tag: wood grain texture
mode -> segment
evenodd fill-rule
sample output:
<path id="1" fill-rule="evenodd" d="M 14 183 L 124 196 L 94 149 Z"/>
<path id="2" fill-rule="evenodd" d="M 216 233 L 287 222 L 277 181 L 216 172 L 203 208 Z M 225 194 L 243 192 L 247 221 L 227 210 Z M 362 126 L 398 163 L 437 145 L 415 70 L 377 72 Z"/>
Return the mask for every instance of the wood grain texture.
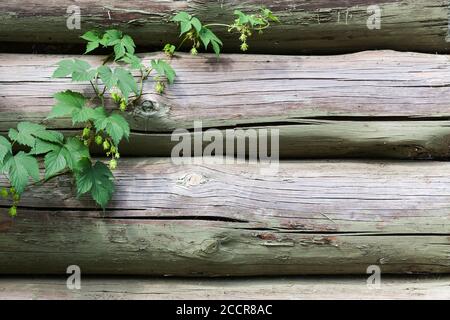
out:
<path id="1" fill-rule="evenodd" d="M 55 1 L 47 0 L 30 0 L 24 5 L 22 1 L 13 0 L 0 2 L 0 41 L 15 42 L 56 43 L 72 43 L 81 42 L 80 35 L 89 29 L 112 27 L 118 28 L 132 35 L 138 44 L 150 46 L 159 49 L 167 42 L 175 43 L 178 39 L 178 31 L 175 25 L 168 22 L 177 11 L 184 10 L 196 15 L 205 22 L 233 22 L 233 9 L 239 9 L 249 12 L 255 12 L 262 5 L 269 7 L 281 18 L 282 23 L 274 26 L 262 36 L 253 38 L 250 43 L 252 52 L 301 54 L 306 53 L 333 53 L 352 52 L 371 49 L 388 49 L 429 52 L 448 52 L 450 48 L 446 40 L 448 25 L 448 0 L 385 0 L 376 3 L 368 0 L 314 0 L 248 1 L 229 0 L 225 1 L 209 0 L 177 1 L 173 0 L 159 1 L 136 0 L 121 2 L 110 0 Z M 68 30 L 66 26 L 67 8 L 71 5 L 78 5 L 81 11 L 81 30 Z M 367 23 L 373 13 L 367 6 L 377 4 L 381 10 L 381 29 L 369 30 Z M 230 36 L 225 30 L 217 29 L 218 35 L 224 39 L 226 50 L 235 52 L 239 50 L 236 36 Z"/>
<path id="2" fill-rule="evenodd" d="M 449 157 L 450 77 L 449 56 L 385 51 L 332 56 L 223 55 L 219 60 L 209 55 L 194 57 L 182 54 L 172 61 L 178 73 L 176 82 L 163 97 L 153 93 L 153 81 L 146 82 L 144 97 L 139 106 L 128 116 L 133 132 L 130 145 L 122 145 L 122 154 L 153 156 L 168 156 L 175 142 L 171 142 L 170 135 L 175 128 L 193 129 L 195 119 L 203 121 L 203 129 L 216 128 L 222 130 L 229 128 L 267 128 L 280 130 L 280 156 L 284 158 L 361 157 L 382 158 L 445 158 Z M 37 121 L 70 133 L 71 123 L 66 119 L 55 121 L 43 121 L 54 104 L 52 96 L 56 92 L 69 89 L 91 94 L 89 84 L 71 82 L 67 79 L 50 79 L 59 59 L 75 56 L 31 55 L 17 55 L 1 54 L 0 59 L 0 132 L 5 132 L 19 121 Z M 85 56 L 92 65 L 98 65 L 102 57 Z M 147 54 L 145 61 L 157 55 Z"/>
<path id="3" fill-rule="evenodd" d="M 405 299 L 409 300 L 450 299 L 450 277 L 446 275 L 434 276 L 382 277 L 381 287 L 377 289 L 367 287 L 365 277 L 312 277 L 217 279 L 167 279 L 130 277 L 82 277 L 81 290 L 68 290 L 66 286 L 66 279 L 55 277 L 0 277 L 0 300 L 18 299 L 49 300 L 64 299 L 75 300 L 79 299 L 88 300 L 151 300 L 155 299 L 162 300 L 207 300 L 211 299 L 226 300 L 274 300 L 278 299 L 289 300 L 315 300 L 332 299 L 345 300 L 349 299 L 364 300 Z"/>
<path id="4" fill-rule="evenodd" d="M 85 274 L 130 274 L 196 276 L 277 275 L 322 274 L 364 274 L 369 265 L 379 265 L 383 273 L 450 272 L 450 232 L 449 217 L 450 189 L 450 164 L 443 162 L 357 162 L 322 161 L 281 162 L 278 173 L 261 173 L 261 165 L 249 164 L 222 165 L 209 163 L 186 165 L 173 165 L 169 159 L 126 159 L 116 173 L 117 191 L 106 212 L 99 211 L 91 201 L 75 199 L 70 181 L 64 177 L 34 188 L 24 195 L 17 219 L 7 218 L 7 203 L 0 201 L 0 273 L 62 274 L 70 264 L 79 265 Z"/>

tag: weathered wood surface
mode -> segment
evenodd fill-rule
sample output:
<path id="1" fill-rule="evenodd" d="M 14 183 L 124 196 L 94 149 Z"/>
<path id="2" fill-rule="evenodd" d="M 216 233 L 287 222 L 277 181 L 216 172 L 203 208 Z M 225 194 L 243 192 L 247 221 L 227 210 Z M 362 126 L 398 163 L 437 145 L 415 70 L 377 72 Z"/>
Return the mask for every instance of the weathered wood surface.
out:
<path id="1" fill-rule="evenodd" d="M 39 300 L 67 299 L 100 300 L 106 299 L 111 300 L 151 300 L 155 299 L 162 300 L 198 300 L 218 299 L 223 300 L 257 300 L 274 299 L 293 300 L 354 299 L 358 300 L 411 299 L 419 300 L 438 299 L 450 299 L 450 276 L 446 275 L 433 276 L 382 277 L 380 288 L 368 287 L 365 277 L 319 277 L 281 278 L 223 279 L 175 279 L 106 277 L 82 277 L 81 290 L 71 290 L 67 289 L 65 278 L 51 277 L 14 277 L 0 277 L 0 300 L 14 299 Z"/>
<path id="2" fill-rule="evenodd" d="M 67 178 L 61 177 L 43 186 L 37 186 L 23 196 L 18 218 L 12 219 L 7 216 L 7 203 L 0 201 L 0 273 L 20 273 L 63 274 L 69 264 L 79 265 L 85 274 L 135 274 L 191 276 L 337 274 L 364 274 L 369 265 L 379 265 L 383 273 L 435 272 L 450 273 L 450 228 L 449 219 L 450 193 L 450 164 L 445 162 L 355 162 L 321 161 L 281 162 L 278 173 L 261 173 L 261 167 L 254 164 L 221 165 L 217 164 L 173 165 L 170 159 L 125 159 L 116 173 L 117 191 L 106 212 L 99 211 L 93 203 L 85 199 L 77 200 Z"/>
<path id="3" fill-rule="evenodd" d="M 59 1 L 41 0 L 22 1 L 13 0 L 0 2 L 0 41 L 18 42 L 65 43 L 81 42 L 80 35 L 87 30 L 112 26 L 132 35 L 138 44 L 150 46 L 158 49 L 168 42 L 176 42 L 178 38 L 178 31 L 175 25 L 168 23 L 169 19 L 176 11 L 185 10 L 197 15 L 206 22 L 230 22 L 234 20 L 233 13 L 234 9 L 239 9 L 249 12 L 254 12 L 262 5 L 269 7 L 281 18 L 282 23 L 274 26 L 263 35 L 250 40 L 251 49 L 255 52 L 300 54 L 305 53 L 338 53 L 371 49 L 388 49 L 430 52 L 448 52 L 450 48 L 446 40 L 448 25 L 448 0 L 385 0 L 378 3 L 367 0 L 306 0 L 294 1 L 290 0 L 272 1 L 224 1 L 206 0 L 184 1 L 157 1 L 137 0 L 121 2 L 110 0 Z M 67 30 L 66 23 L 69 14 L 65 13 L 70 5 L 78 5 L 81 11 L 81 30 Z M 368 11 L 368 7 L 375 4 L 381 9 L 381 29 L 369 30 L 367 24 L 374 12 Z M 217 32 L 225 41 L 225 49 L 231 51 L 239 51 L 237 37 L 228 35 L 226 31 L 218 28 Z"/>
<path id="4" fill-rule="evenodd" d="M 334 56 L 278 56 L 256 55 L 223 55 L 219 61 L 210 55 L 195 57 L 183 54 L 172 61 L 179 77 L 163 97 L 153 94 L 152 81 L 145 84 L 145 95 L 140 105 L 129 117 L 132 127 L 134 144 L 122 146 L 122 154 L 154 156 L 168 156 L 174 143 L 170 141 L 171 132 L 178 128 L 192 129 L 196 120 L 201 120 L 204 130 L 211 128 L 267 128 L 280 130 L 280 156 L 285 158 L 302 157 L 342 157 L 445 158 L 449 156 L 450 116 L 450 65 L 449 56 L 383 51 Z M 72 84 L 68 79 L 50 79 L 57 61 L 67 56 L 1 54 L 0 59 L 0 132 L 4 133 L 19 121 L 43 121 L 54 104 L 53 93 L 69 89 L 90 93 L 90 85 L 79 83 Z M 71 124 L 65 119 L 46 123 L 52 127 L 69 131 Z M 94 65 L 99 64 L 101 57 L 85 56 Z"/>

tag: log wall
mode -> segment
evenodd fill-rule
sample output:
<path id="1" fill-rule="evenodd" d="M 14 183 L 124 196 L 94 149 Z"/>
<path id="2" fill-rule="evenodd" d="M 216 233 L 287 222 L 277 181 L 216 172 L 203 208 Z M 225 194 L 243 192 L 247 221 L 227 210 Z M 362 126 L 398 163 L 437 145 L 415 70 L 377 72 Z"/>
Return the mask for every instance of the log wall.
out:
<path id="1" fill-rule="evenodd" d="M 323 161 L 281 162 L 278 172 L 262 173 L 259 166 L 251 163 L 230 165 L 210 164 L 173 165 L 169 159 L 125 159 L 116 173 L 117 190 L 106 211 L 98 210 L 94 203 L 85 199 L 76 200 L 70 179 L 61 177 L 42 186 L 37 186 L 25 194 L 20 204 L 18 218 L 8 218 L 6 202 L 0 202 L 0 273 L 24 273 L 63 274 L 68 265 L 78 264 L 85 274 L 131 274 L 187 276 L 333 274 L 365 274 L 368 265 L 379 265 L 383 273 L 450 272 L 449 243 L 450 165 L 445 162 L 353 162 Z"/>
<path id="2" fill-rule="evenodd" d="M 0 2 L 0 41 L 11 42 L 52 43 L 85 43 L 78 37 L 89 29 L 114 27 L 132 35 L 140 46 L 145 45 L 160 51 L 166 42 L 178 43 L 178 31 L 175 25 L 168 23 L 169 19 L 178 11 L 184 10 L 196 15 L 206 22 L 233 22 L 233 9 L 240 9 L 246 12 L 256 12 L 261 5 L 269 6 L 281 19 L 282 23 L 274 26 L 262 36 L 253 38 L 250 43 L 250 51 L 262 53 L 286 53 L 290 54 L 319 53 L 324 54 L 350 52 L 373 49 L 389 49 L 406 51 L 439 52 L 449 52 L 450 48 L 446 40 L 448 32 L 448 0 L 385 0 L 377 2 L 366 0 L 283 0 L 279 1 L 257 0 L 244 1 L 230 0 L 224 1 L 208 0 L 182 1 L 172 0 L 158 1 L 136 0 L 121 2 L 110 0 L 85 0 L 81 1 L 67 0 L 58 1 L 44 0 L 28 0 L 25 5 L 18 0 Z M 81 30 L 67 30 L 66 23 L 68 16 L 67 9 L 70 5 L 79 5 L 81 16 Z M 232 52 L 240 51 L 236 36 L 230 36 L 225 30 L 217 29 L 217 33 L 225 42 L 225 49 Z M 366 25 L 375 11 L 368 10 L 370 5 L 378 5 L 381 11 L 381 28 L 370 30 Z"/>
<path id="3" fill-rule="evenodd" d="M 132 141 L 143 148 L 136 148 L 132 145 L 122 145 L 122 154 L 145 156 L 169 156 L 175 143 L 170 138 L 173 130 L 182 128 L 192 130 L 196 120 L 202 120 L 203 131 L 209 128 L 225 129 L 266 128 L 280 130 L 280 157 L 286 158 L 360 157 L 365 158 L 428 159 L 444 159 L 449 156 L 450 116 L 450 68 L 448 56 L 387 51 L 377 51 L 335 56 L 224 55 L 218 60 L 212 55 L 193 56 L 180 54 L 172 62 L 178 74 L 175 84 L 162 96 L 154 94 L 152 80 L 146 83 L 144 97 L 137 109 L 128 115 L 132 128 Z M 5 133 L 19 121 L 38 121 L 71 134 L 71 122 L 66 119 L 48 122 L 44 120 L 54 104 L 53 93 L 69 89 L 91 94 L 89 85 L 82 83 L 70 83 L 70 79 L 50 79 L 58 60 L 77 56 L 31 55 L 18 55 L 2 54 L 0 58 L 0 132 Z M 98 65 L 103 57 L 85 56 L 92 65 Z M 146 55 L 145 61 L 154 55 Z"/>

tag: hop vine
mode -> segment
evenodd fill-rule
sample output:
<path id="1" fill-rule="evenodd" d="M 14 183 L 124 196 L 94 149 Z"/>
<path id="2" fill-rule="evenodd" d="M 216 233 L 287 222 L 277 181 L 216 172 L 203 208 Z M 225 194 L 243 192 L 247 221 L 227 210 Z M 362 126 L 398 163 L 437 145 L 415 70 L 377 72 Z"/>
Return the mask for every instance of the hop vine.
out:
<path id="1" fill-rule="evenodd" d="M 65 136 L 60 132 L 48 129 L 45 125 L 29 122 L 19 122 L 16 128 L 9 129 L 8 137 L 0 136 L 0 173 L 6 177 L 10 186 L 0 187 L 0 197 L 11 202 L 9 214 L 16 217 L 22 195 L 29 187 L 46 182 L 61 175 L 71 175 L 74 179 L 78 198 L 87 193 L 104 210 L 115 191 L 113 171 L 119 166 L 121 142 L 130 138 L 130 127 L 126 116 L 137 104 L 143 94 L 143 83 L 152 78 L 155 92 L 161 95 L 175 81 L 176 73 L 170 63 L 177 50 L 187 41 L 191 43 L 191 55 L 197 55 L 202 45 L 207 51 L 210 47 L 219 56 L 223 43 L 210 28 L 225 27 L 229 33 L 238 33 L 242 51 L 248 51 L 248 38 L 255 32 L 261 33 L 273 22 L 280 22 L 269 9 L 262 8 L 258 14 L 247 15 L 240 11 L 235 11 L 236 18 L 232 24 L 204 24 L 196 17 L 184 12 L 179 12 L 171 20 L 179 25 L 181 42 L 178 47 L 167 43 L 163 49 L 167 59 L 154 59 L 145 63 L 135 52 L 136 46 L 132 37 L 114 29 L 102 32 L 94 30 L 86 32 L 81 38 L 87 41 L 85 54 L 100 48 L 110 48 L 111 52 L 100 66 L 93 66 L 83 59 L 66 59 L 58 62 L 52 78 L 69 78 L 74 82 L 85 82 L 92 87 L 93 93 L 90 97 L 80 92 L 68 90 L 54 93 L 55 103 L 47 119 L 70 118 L 74 127 L 81 128 L 80 134 L 71 137 Z M 94 160 L 91 156 L 91 148 L 101 149 L 108 161 Z M 44 177 L 41 177 L 40 170 L 44 166 Z"/>

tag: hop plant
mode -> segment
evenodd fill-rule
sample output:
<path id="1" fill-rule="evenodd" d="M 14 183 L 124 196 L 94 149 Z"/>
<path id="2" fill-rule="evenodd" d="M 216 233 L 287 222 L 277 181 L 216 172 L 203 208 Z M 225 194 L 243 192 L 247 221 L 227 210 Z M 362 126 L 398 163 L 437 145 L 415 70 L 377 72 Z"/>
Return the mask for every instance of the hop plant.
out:
<path id="1" fill-rule="evenodd" d="M 119 107 L 122 112 L 125 112 L 127 107 L 127 104 L 125 100 L 122 100 L 120 103 L 120 107 Z"/>
<path id="2" fill-rule="evenodd" d="M 101 145 L 103 143 L 103 139 L 102 136 L 98 135 L 95 137 L 95 142 L 97 145 Z"/>
<path id="3" fill-rule="evenodd" d="M 12 206 L 9 210 L 9 212 L 8 212 L 11 217 L 15 217 L 17 214 L 17 208 L 16 206 Z"/>
<path id="4" fill-rule="evenodd" d="M 2 188 L 0 192 L 0 196 L 5 199 L 7 199 L 9 195 L 9 193 L 7 189 L 6 188 Z"/>
<path id="5" fill-rule="evenodd" d="M 115 103 L 120 103 L 122 99 L 122 98 L 117 92 L 113 92 L 112 91 L 111 96 Z"/>
<path id="6" fill-rule="evenodd" d="M 15 217 L 21 196 L 32 180 L 36 182 L 45 182 L 61 174 L 71 174 L 76 184 L 79 196 L 88 193 L 104 210 L 114 191 L 114 177 L 111 171 L 116 169 L 120 155 L 118 148 L 122 140 L 130 137 L 130 126 L 123 112 L 131 112 L 143 95 L 144 81 L 153 78 L 155 91 L 159 94 L 163 94 L 167 86 L 174 83 L 177 74 L 168 61 L 161 59 L 152 59 L 149 64 L 135 54 L 135 44 L 132 38 L 118 30 L 111 29 L 104 32 L 88 31 L 81 38 L 87 41 L 86 54 L 100 47 L 111 50 L 111 54 L 97 67 L 82 59 L 66 59 L 59 61 L 53 74 L 54 78 L 70 78 L 74 81 L 90 84 L 95 94 L 90 96 L 69 90 L 59 92 L 55 94 L 55 104 L 48 118 L 71 118 L 74 126 L 83 128 L 81 133 L 74 137 L 66 137 L 60 132 L 48 129 L 42 125 L 29 122 L 20 122 L 16 128 L 11 128 L 7 138 L 0 135 L 0 173 L 5 175 L 11 188 L 0 189 L 0 196 L 12 202 L 8 213 Z M 262 32 L 273 22 L 279 21 L 270 10 L 262 8 L 259 13 L 249 15 L 235 10 L 236 19 L 230 24 L 204 24 L 196 17 L 184 12 L 177 13 L 172 20 L 180 26 L 181 45 L 187 40 L 191 49 L 191 54 L 196 55 L 202 46 L 207 50 L 211 48 L 218 56 L 224 45 L 211 28 L 226 27 L 229 32 L 240 33 L 241 50 L 246 51 L 248 47 L 247 41 L 254 31 Z M 110 161 L 106 163 L 92 160 L 89 148 L 93 142 L 101 147 Z M 170 44 L 165 44 L 163 51 L 169 59 L 174 56 L 177 46 Z M 45 177 L 41 180 L 38 156 L 44 159 Z M 21 151 L 13 151 L 13 145 L 19 146 Z M 108 105 L 113 100 L 113 106 Z"/>
<path id="7" fill-rule="evenodd" d="M 109 150 L 110 148 L 110 143 L 106 140 L 104 140 L 103 145 L 103 149 L 105 150 Z"/>
<path id="8" fill-rule="evenodd" d="M 165 88 L 164 83 L 160 82 L 162 81 L 157 81 L 155 85 L 155 90 L 157 93 L 162 94 L 164 92 Z"/>
<path id="9" fill-rule="evenodd" d="M 117 161 L 115 159 L 111 159 L 109 163 L 109 167 L 111 170 L 115 170 L 117 167 Z"/>
<path id="10" fill-rule="evenodd" d="M 90 134 L 91 131 L 89 127 L 85 127 L 83 130 L 82 135 L 83 138 L 87 138 L 91 135 Z"/>

